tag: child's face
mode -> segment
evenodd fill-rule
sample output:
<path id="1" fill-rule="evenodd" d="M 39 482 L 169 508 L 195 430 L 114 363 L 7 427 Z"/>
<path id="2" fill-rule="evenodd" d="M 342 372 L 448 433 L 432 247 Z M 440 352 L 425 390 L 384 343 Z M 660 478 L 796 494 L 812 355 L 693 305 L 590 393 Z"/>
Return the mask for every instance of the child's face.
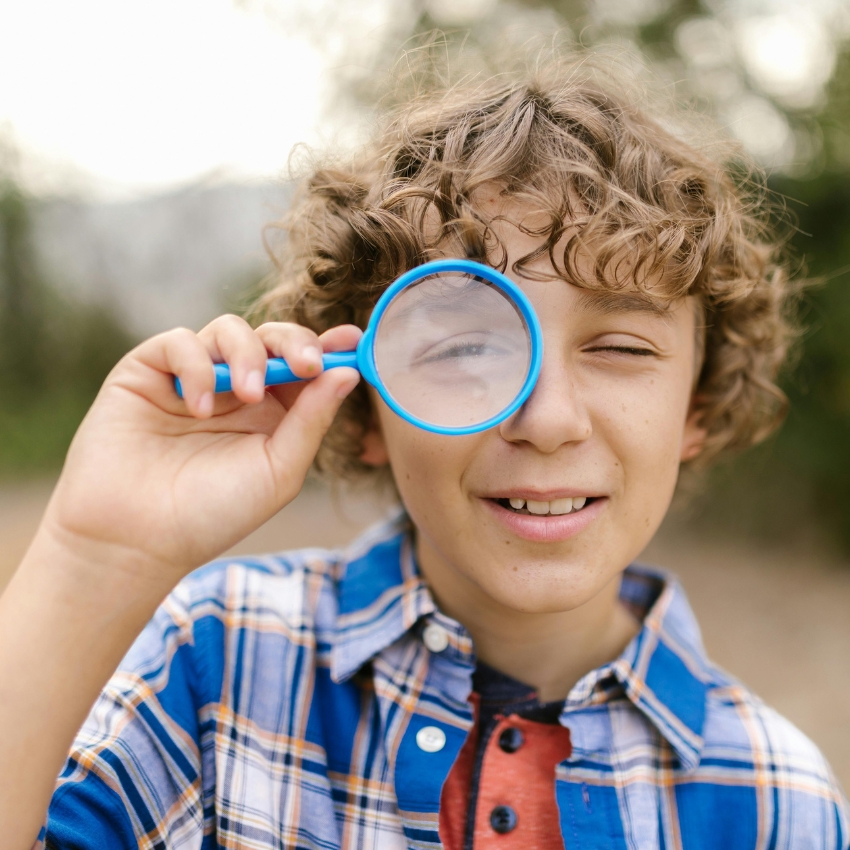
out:
<path id="1" fill-rule="evenodd" d="M 423 431 L 393 414 L 377 395 L 372 393 L 381 433 L 368 436 L 365 460 L 388 458 L 404 504 L 417 529 L 417 551 L 424 573 L 451 575 L 455 587 L 466 586 L 513 610 L 538 613 L 571 610 L 596 596 L 644 548 L 660 524 L 671 500 L 681 460 L 697 454 L 704 435 L 690 409 L 695 367 L 695 305 L 686 298 L 663 314 L 655 313 L 633 294 L 594 293 L 558 280 L 539 282 L 510 274 L 534 304 L 545 337 L 543 367 L 535 390 L 519 412 L 492 430 L 468 436 L 444 436 Z M 573 497 L 588 498 L 587 505 L 575 512 L 545 516 L 511 509 L 509 499 L 543 502 Z M 536 246 L 536 241 L 505 222 L 496 226 L 509 254 L 507 266 Z M 541 271 L 552 272 L 545 256 L 538 264 Z"/>

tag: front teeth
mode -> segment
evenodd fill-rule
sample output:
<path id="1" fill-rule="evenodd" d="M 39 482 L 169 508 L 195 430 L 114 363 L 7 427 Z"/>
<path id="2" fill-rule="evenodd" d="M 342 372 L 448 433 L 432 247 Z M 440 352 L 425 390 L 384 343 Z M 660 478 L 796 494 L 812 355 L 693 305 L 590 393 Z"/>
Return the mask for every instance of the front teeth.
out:
<path id="1" fill-rule="evenodd" d="M 570 513 L 573 508 L 573 498 L 564 498 L 562 499 L 552 500 L 549 504 L 549 512 L 554 515 L 560 515 Z"/>
<path id="2" fill-rule="evenodd" d="M 531 515 L 562 515 L 582 509 L 587 502 L 587 497 L 575 497 L 573 498 L 565 498 L 548 501 L 539 501 L 516 498 L 509 499 L 509 504 L 513 509 L 518 511 L 526 508 Z"/>

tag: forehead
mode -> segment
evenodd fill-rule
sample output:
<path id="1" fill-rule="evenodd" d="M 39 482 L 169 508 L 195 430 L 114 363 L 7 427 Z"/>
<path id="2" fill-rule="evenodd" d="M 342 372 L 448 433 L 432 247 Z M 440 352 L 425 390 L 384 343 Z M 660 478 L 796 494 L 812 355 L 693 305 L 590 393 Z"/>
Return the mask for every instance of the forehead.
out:
<path id="1" fill-rule="evenodd" d="M 578 290 L 575 305 L 588 312 L 606 315 L 617 313 L 641 313 L 660 317 L 666 315 L 680 303 L 688 299 L 671 291 L 670 282 L 662 271 L 645 274 L 634 266 L 633 252 L 624 238 L 622 248 L 604 254 L 604 272 L 600 274 L 597 264 L 600 257 L 591 244 L 576 240 L 570 245 L 569 264 L 564 260 L 568 244 L 579 232 L 569 219 L 560 219 L 554 208 L 543 209 L 543 201 L 535 202 L 490 183 L 477 188 L 470 199 L 477 213 L 486 224 L 486 262 L 500 268 L 520 283 L 533 280 L 561 280 Z M 571 199 L 571 210 L 580 212 L 582 205 L 579 198 Z"/>
<path id="2" fill-rule="evenodd" d="M 581 289 L 577 294 L 575 300 L 576 306 L 585 311 L 602 315 L 610 315 L 624 313 L 644 314 L 656 317 L 664 317 L 670 314 L 670 303 L 660 303 L 643 294 L 632 292 Z"/>
<path id="3" fill-rule="evenodd" d="M 523 280 L 560 280 L 575 287 L 575 305 L 585 311 L 605 315 L 620 313 L 640 313 L 662 317 L 667 315 L 674 304 L 682 299 L 673 299 L 664 293 L 663 279 L 649 280 L 639 289 L 636 283 L 622 285 L 632 277 L 631 262 L 627 250 L 609 266 L 619 266 L 620 279 L 605 287 L 605 280 L 600 281 L 595 268 L 596 258 L 590 248 L 580 248 L 572 254 L 572 273 L 567 274 L 564 265 L 564 253 L 569 239 L 576 234 L 576 227 L 566 222 L 558 239 L 551 247 L 547 246 L 547 237 L 554 225 L 550 212 L 540 210 L 514 196 L 503 194 L 490 187 L 487 191 L 481 189 L 474 199 L 482 208 L 482 217 L 487 221 L 493 247 L 493 256 L 487 258 L 500 264 L 509 275 L 522 284 Z"/>

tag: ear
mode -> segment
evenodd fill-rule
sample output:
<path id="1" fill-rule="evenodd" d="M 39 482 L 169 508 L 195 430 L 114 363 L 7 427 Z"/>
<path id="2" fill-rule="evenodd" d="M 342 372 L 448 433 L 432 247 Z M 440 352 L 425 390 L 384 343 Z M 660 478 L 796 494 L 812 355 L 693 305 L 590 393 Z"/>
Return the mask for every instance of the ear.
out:
<path id="1" fill-rule="evenodd" d="M 359 457 L 360 461 L 367 465 L 377 467 L 384 466 L 389 463 L 389 457 L 382 431 L 378 423 L 376 418 L 373 418 L 369 428 L 364 434 L 361 441 L 362 450 Z"/>
<path id="2" fill-rule="evenodd" d="M 695 396 L 691 402 L 683 433 L 680 457 L 682 462 L 691 460 L 698 456 L 703 450 L 708 434 L 707 430 L 701 423 L 703 412 L 700 400 Z"/>

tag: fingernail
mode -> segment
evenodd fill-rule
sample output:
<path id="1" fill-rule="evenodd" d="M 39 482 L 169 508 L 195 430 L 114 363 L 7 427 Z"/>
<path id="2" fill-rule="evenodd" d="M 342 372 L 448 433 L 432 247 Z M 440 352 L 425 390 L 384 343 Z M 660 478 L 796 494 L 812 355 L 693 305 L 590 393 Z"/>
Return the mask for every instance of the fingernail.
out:
<path id="1" fill-rule="evenodd" d="M 213 393 L 209 392 L 205 392 L 198 401 L 198 413 L 203 416 L 207 416 L 212 414 L 214 403 Z"/>
<path id="2" fill-rule="evenodd" d="M 306 346 L 302 352 L 302 357 L 308 361 L 307 366 L 307 370 L 312 373 L 318 370 L 322 363 L 322 355 L 320 351 L 313 346 Z"/>
<path id="3" fill-rule="evenodd" d="M 257 395 L 264 393 L 265 383 L 265 377 L 263 373 L 258 370 L 251 370 L 246 377 L 245 384 L 245 389 L 253 395 Z"/>

